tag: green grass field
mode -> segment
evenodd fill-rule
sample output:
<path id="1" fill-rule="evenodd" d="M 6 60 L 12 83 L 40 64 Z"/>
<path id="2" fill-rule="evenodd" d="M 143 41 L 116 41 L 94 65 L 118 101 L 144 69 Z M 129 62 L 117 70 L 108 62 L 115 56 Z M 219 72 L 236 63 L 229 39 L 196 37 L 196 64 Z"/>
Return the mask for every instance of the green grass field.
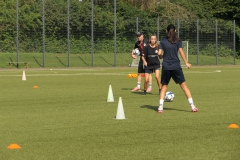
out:
<path id="1" fill-rule="evenodd" d="M 62 54 L 46 53 L 45 56 L 45 68 L 66 68 L 68 65 L 68 55 L 66 54 Z M 29 67 L 32 68 L 42 68 L 43 62 L 43 57 L 42 53 L 19 53 L 19 62 L 29 62 Z M 92 58 L 91 54 L 70 54 L 70 67 L 88 67 L 92 66 Z M 114 65 L 114 58 L 115 58 L 113 53 L 104 53 L 100 54 L 95 54 L 93 58 L 94 60 L 93 66 L 97 67 L 113 67 Z M 16 62 L 17 58 L 16 53 L 0 53 L 0 68 L 7 68 L 9 67 L 8 62 Z M 132 57 L 131 59 L 130 53 L 120 53 L 116 55 L 116 66 L 121 67 L 125 67 L 130 66 L 128 65 L 132 63 Z M 198 58 L 198 65 L 216 65 L 216 58 L 212 56 L 208 56 L 200 55 Z M 229 65 L 234 64 L 234 60 L 233 57 L 218 57 L 218 65 Z M 197 56 L 195 55 L 189 55 L 189 62 L 193 64 L 193 65 L 197 65 Z M 236 59 L 235 62 L 236 65 L 240 65 L 240 59 Z M 24 68 L 24 64 L 20 64 L 19 68 Z M 12 66 L 12 68 L 16 68 L 16 64 L 15 66 Z"/>
<path id="2" fill-rule="evenodd" d="M 131 89 L 136 86 L 136 78 L 126 78 L 127 74 L 136 72 L 137 68 L 125 67 L 100 68 L 48 69 L 25 69 L 27 81 L 22 81 L 22 69 L 0 69 L 0 84 L 1 88 L 0 105 L 0 131 L 1 141 L 0 146 L 1 160 L 77 160 L 93 160 L 97 159 L 108 160 L 116 160 L 120 159 L 127 160 L 151 159 L 172 160 L 240 160 L 240 129 L 229 129 L 228 125 L 234 123 L 240 126 L 240 100 L 239 96 L 240 84 L 240 71 L 239 66 L 218 66 L 194 67 L 189 70 L 184 68 L 185 77 L 199 111 L 195 113 L 190 112 L 190 107 L 180 87 L 171 81 L 168 90 L 174 92 L 175 98 L 173 102 L 164 102 L 164 114 L 157 114 L 159 101 L 157 85 L 154 78 L 153 85 L 153 92 L 143 97 L 140 92 L 132 94 Z M 119 97 L 122 97 L 123 106 L 126 120 L 115 120 L 117 111 Z M 106 102 L 110 84 L 112 88 L 115 102 Z M 9 145 L 14 143 L 20 145 L 22 149 L 12 150 L 6 149 Z M 34 89 L 35 84 L 40 88 Z"/>

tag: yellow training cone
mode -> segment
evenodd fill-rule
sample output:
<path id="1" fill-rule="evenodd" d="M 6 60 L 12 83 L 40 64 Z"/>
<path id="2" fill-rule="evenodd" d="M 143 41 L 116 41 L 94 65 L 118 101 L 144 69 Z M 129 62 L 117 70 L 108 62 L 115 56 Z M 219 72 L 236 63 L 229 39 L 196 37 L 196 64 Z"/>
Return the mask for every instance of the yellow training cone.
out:
<path id="1" fill-rule="evenodd" d="M 128 73 L 127 78 L 131 78 L 132 76 L 133 75 L 129 74 Z"/>
<path id="2" fill-rule="evenodd" d="M 32 88 L 37 89 L 39 87 L 36 85 Z"/>
<path id="3" fill-rule="evenodd" d="M 138 74 L 133 74 L 135 73 L 131 74 L 129 74 L 128 73 L 127 78 L 134 78 L 138 77 Z"/>
<path id="4" fill-rule="evenodd" d="M 136 78 L 137 76 L 138 78 L 138 74 L 132 74 L 132 77 Z"/>
<path id="5" fill-rule="evenodd" d="M 227 127 L 230 128 L 239 128 L 239 126 L 235 124 L 231 124 Z"/>
<path id="6" fill-rule="evenodd" d="M 20 149 L 21 147 L 17 144 L 11 144 L 6 148 L 11 149 Z"/>

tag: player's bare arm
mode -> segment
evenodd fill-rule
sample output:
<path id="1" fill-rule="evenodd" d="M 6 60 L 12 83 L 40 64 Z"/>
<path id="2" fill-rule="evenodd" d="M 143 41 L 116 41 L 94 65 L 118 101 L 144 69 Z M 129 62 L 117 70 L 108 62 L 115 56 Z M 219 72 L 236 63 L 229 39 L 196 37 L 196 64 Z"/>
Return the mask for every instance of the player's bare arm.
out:
<path id="1" fill-rule="evenodd" d="M 184 52 L 182 48 L 179 48 L 179 52 L 183 60 L 188 68 L 189 70 L 191 68 L 191 64 L 187 62 L 187 60 Z"/>
<path id="2" fill-rule="evenodd" d="M 142 59 L 145 66 L 147 66 L 147 62 L 144 57 L 143 55 L 142 58 Z"/>
<path id="3" fill-rule="evenodd" d="M 162 53 L 162 49 L 159 49 L 158 51 L 158 55 L 161 60 L 163 58 Z"/>
<path id="4" fill-rule="evenodd" d="M 136 59 L 136 55 L 134 55 L 134 48 L 131 53 L 132 58 L 135 59 Z"/>

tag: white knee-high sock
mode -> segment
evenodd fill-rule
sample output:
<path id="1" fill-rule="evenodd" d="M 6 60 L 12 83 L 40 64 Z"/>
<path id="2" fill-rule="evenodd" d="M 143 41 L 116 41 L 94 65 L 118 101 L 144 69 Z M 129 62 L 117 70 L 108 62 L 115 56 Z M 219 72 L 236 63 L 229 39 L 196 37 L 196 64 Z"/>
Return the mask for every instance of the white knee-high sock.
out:
<path id="1" fill-rule="evenodd" d="M 163 110 L 163 106 L 164 100 L 160 99 L 159 102 L 159 106 L 158 110 Z"/>
<path id="2" fill-rule="evenodd" d="M 150 88 L 152 88 L 152 84 L 150 82 L 148 86 Z"/>
<path id="3" fill-rule="evenodd" d="M 141 84 L 141 82 L 137 82 L 137 87 L 140 88 Z"/>
<path id="4" fill-rule="evenodd" d="M 191 107 L 194 108 L 195 108 L 195 106 L 192 98 L 188 98 L 188 101 Z"/>

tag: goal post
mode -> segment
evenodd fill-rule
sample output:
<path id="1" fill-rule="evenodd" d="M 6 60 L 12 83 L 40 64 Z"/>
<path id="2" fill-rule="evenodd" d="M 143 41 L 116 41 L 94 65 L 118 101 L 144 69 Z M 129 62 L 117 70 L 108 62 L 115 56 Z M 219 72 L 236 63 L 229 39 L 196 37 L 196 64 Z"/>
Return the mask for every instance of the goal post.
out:
<path id="1" fill-rule="evenodd" d="M 188 45 L 188 41 L 182 41 L 183 49 L 184 52 L 187 60 L 188 62 L 188 50 L 189 46 Z M 181 57 L 179 53 L 178 54 L 180 62 L 181 65 L 185 65 L 185 64 Z"/>
<path id="2" fill-rule="evenodd" d="M 129 67 L 138 67 L 140 59 L 140 56 L 137 56 L 137 58 L 133 59 L 131 64 L 129 64 Z"/>

